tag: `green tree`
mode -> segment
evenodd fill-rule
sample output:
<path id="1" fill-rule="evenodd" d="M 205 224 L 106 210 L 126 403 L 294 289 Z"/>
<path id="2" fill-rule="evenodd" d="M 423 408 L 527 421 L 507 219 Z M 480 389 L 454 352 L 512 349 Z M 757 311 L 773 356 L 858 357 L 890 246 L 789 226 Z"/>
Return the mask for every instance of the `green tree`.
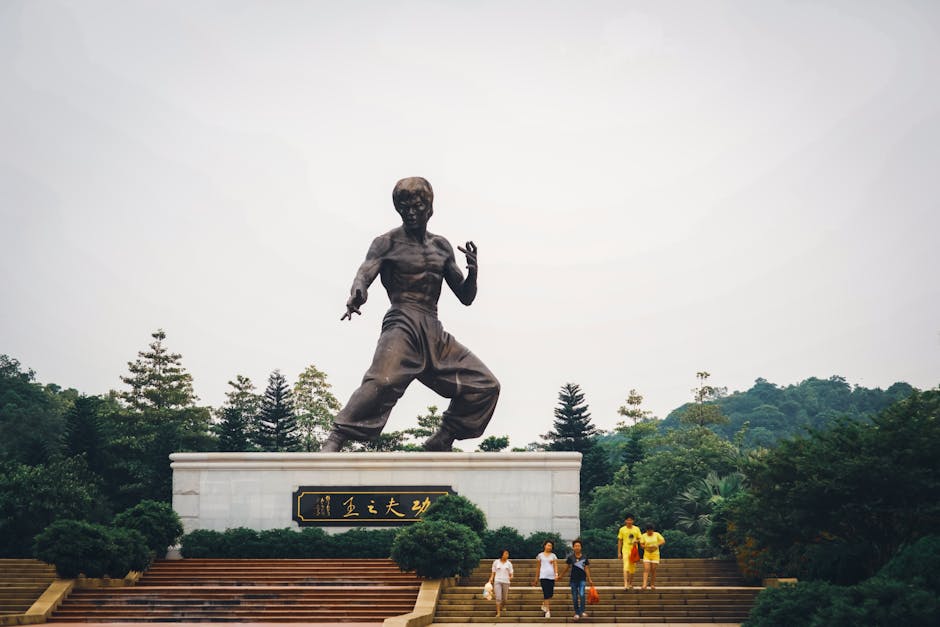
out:
<path id="1" fill-rule="evenodd" d="M 77 393 L 70 391 L 63 392 L 58 386 L 52 385 L 43 386 L 35 381 L 35 373 L 31 370 L 22 368 L 20 362 L 6 355 L 0 355 L 0 461 L 6 460 L 30 464 L 39 464 L 54 458 L 61 454 L 64 423 L 63 416 Z"/>
<path id="2" fill-rule="evenodd" d="M 483 452 L 498 452 L 506 449 L 509 445 L 509 436 L 497 436 L 489 436 L 480 442 L 478 447 L 478 451 Z"/>
<path id="3" fill-rule="evenodd" d="M 707 384 L 710 373 L 702 371 L 696 374 L 700 385 L 692 390 L 696 401 L 680 418 L 681 423 L 702 427 L 713 425 L 727 424 L 730 420 L 722 413 L 720 405 L 715 403 L 726 393 L 726 388 L 717 388 Z"/>
<path id="4" fill-rule="evenodd" d="M 99 519 L 104 516 L 100 487 L 100 479 L 88 471 L 87 465 L 82 456 L 54 461 L 42 465 L 30 466 L 12 462 L 0 463 L 0 557 L 30 557 L 34 536 L 55 520 L 65 518 L 88 519 Z"/>
<path id="5" fill-rule="evenodd" d="M 306 451 L 318 451 L 332 429 L 336 413 L 341 409 L 341 404 L 330 390 L 332 386 L 327 381 L 327 374 L 310 364 L 299 376 L 293 388 L 294 403 L 297 414 L 297 421 L 301 435 L 302 449 Z"/>
<path id="6" fill-rule="evenodd" d="M 98 397 L 90 397 L 82 395 L 77 398 L 70 409 L 65 413 L 65 454 L 70 457 L 84 455 L 90 470 L 100 476 L 107 474 L 108 470 L 106 457 L 108 444 L 107 437 L 99 412 L 101 401 Z"/>
<path id="7" fill-rule="evenodd" d="M 721 477 L 714 471 L 710 471 L 704 478 L 695 481 L 685 490 L 678 495 L 676 515 L 677 519 L 677 527 L 682 530 L 693 534 L 702 535 L 707 533 L 712 523 L 712 516 L 725 500 L 732 497 L 740 491 L 744 485 L 744 475 L 739 472 L 733 472 Z"/>
<path id="8" fill-rule="evenodd" d="M 766 563 L 803 578 L 823 579 L 839 583 L 853 583 L 876 572 L 903 544 L 927 535 L 940 533 L 940 476 L 935 469 L 940 458 L 940 389 L 915 393 L 878 414 L 869 423 L 843 418 L 827 430 L 811 431 L 807 436 L 782 441 L 779 446 L 754 460 L 746 471 L 750 488 L 745 496 L 734 499 L 725 514 L 729 522 L 723 541 L 746 563 L 762 556 L 757 568 Z"/>
<path id="9" fill-rule="evenodd" d="M 269 376 L 268 384 L 260 403 L 257 425 L 257 438 L 256 442 L 263 451 L 294 451 L 299 450 L 301 445 L 299 429 L 294 411 L 293 396 L 287 381 L 278 369 Z"/>
<path id="10" fill-rule="evenodd" d="M 193 390 L 192 377 L 181 365 L 181 354 L 171 352 L 163 345 L 167 335 L 163 329 L 159 329 L 150 335 L 154 340 L 149 346 L 149 351 L 139 351 L 137 360 L 128 363 L 129 375 L 120 379 L 132 389 L 120 395 L 130 407 L 141 412 L 152 410 L 166 410 L 183 408 L 192 406 L 197 399 Z"/>
<path id="11" fill-rule="evenodd" d="M 625 404 L 618 409 L 618 414 L 632 421 L 632 426 L 636 426 L 640 422 L 648 420 L 652 417 L 652 412 L 642 409 L 643 396 L 634 389 L 630 389 Z M 617 431 L 626 431 L 628 426 L 625 421 L 621 421 L 616 426 Z"/>
<path id="12" fill-rule="evenodd" d="M 591 421 L 591 417 L 583 393 L 578 385 L 573 383 L 567 383 L 560 388 L 558 405 L 554 411 L 555 417 L 552 430 L 541 437 L 548 442 L 546 449 L 554 451 L 573 451 L 584 452 L 593 446 L 593 437 L 598 433 Z"/>
<path id="13" fill-rule="evenodd" d="M 218 411 L 219 422 L 215 426 L 215 431 L 219 440 L 218 447 L 220 451 L 250 451 L 254 449 L 252 442 L 253 436 L 254 419 L 260 409 L 260 396 L 255 393 L 255 386 L 247 376 L 237 374 L 235 380 L 227 382 L 231 388 L 226 394 L 226 402 Z"/>

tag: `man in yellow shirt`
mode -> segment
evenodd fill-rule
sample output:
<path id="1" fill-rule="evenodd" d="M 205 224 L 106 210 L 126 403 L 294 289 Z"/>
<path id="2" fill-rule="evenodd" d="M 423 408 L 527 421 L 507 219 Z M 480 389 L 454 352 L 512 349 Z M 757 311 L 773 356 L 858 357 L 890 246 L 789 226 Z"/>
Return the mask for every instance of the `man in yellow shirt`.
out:
<path id="1" fill-rule="evenodd" d="M 632 589 L 633 579 L 636 569 L 636 562 L 629 561 L 634 544 L 640 540 L 641 533 L 638 527 L 634 526 L 634 518 L 632 514 L 626 514 L 624 525 L 619 530 L 617 540 L 617 550 L 618 558 L 623 560 L 624 589 L 628 590 Z"/>

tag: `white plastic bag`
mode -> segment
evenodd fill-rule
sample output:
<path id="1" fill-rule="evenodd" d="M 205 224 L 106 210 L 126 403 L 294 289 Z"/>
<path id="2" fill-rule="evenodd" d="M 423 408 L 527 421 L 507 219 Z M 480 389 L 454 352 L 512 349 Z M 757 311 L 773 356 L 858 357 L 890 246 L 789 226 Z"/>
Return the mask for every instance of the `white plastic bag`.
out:
<path id="1" fill-rule="evenodd" d="M 488 582 L 484 585 L 483 591 L 483 595 L 486 600 L 491 600 L 493 596 L 493 587 L 492 583 Z"/>

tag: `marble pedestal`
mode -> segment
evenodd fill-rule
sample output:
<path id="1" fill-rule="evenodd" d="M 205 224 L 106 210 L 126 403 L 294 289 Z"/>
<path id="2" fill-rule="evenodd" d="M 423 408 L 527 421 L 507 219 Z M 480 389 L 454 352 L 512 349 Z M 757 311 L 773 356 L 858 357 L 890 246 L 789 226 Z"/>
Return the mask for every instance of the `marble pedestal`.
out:
<path id="1" fill-rule="evenodd" d="M 222 530 L 235 527 L 262 529 L 298 527 L 292 519 L 291 496 L 300 486 L 381 486 L 431 485 L 450 486 L 456 493 L 469 499 L 485 512 L 489 527 L 512 526 L 525 536 L 535 531 L 554 531 L 569 541 L 580 534 L 579 507 L 579 483 L 581 454 L 568 452 L 455 453 L 393 452 L 389 453 L 175 453 L 170 456 L 173 473 L 173 506 L 181 518 L 186 532 L 198 529 Z M 326 527 L 325 531 L 338 533 L 351 527 Z"/>

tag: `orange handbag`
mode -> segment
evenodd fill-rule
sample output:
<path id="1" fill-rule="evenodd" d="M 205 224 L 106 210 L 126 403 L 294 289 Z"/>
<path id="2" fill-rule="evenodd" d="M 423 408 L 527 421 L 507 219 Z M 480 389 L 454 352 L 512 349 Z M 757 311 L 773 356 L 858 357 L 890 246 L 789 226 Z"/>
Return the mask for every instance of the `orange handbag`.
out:
<path id="1" fill-rule="evenodd" d="M 600 600 L 599 595 L 595 587 L 591 586 L 588 591 L 587 596 L 587 600 L 586 598 L 588 604 L 597 604 Z"/>
<path id="2" fill-rule="evenodd" d="M 640 561 L 638 545 L 635 542 L 632 546 L 629 557 L 629 563 L 635 563 Z"/>

